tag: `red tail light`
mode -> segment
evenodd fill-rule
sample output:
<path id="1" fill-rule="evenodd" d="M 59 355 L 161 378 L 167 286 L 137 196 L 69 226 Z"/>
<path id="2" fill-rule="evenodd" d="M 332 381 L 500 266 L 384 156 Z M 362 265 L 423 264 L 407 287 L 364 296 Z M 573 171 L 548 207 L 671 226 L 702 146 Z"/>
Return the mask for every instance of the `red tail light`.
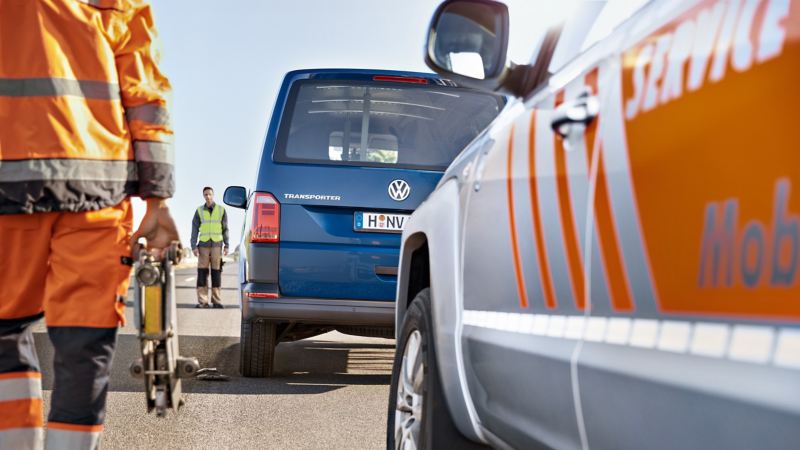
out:
<path id="1" fill-rule="evenodd" d="M 401 83 L 420 84 L 428 84 L 428 80 L 424 78 L 418 77 L 390 76 L 392 75 L 377 75 L 372 77 L 374 81 L 384 81 Z"/>
<path id="2" fill-rule="evenodd" d="M 279 242 L 280 221 L 280 205 L 272 194 L 256 192 L 254 199 L 252 233 L 251 242 L 258 243 L 275 243 Z"/>

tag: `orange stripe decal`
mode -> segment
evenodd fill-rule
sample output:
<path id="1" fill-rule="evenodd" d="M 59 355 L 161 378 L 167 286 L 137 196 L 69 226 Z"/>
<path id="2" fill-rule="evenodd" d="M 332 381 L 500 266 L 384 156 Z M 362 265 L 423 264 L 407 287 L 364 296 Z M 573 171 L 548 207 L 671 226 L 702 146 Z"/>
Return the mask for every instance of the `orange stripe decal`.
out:
<path id="1" fill-rule="evenodd" d="M 86 425 L 72 424 L 57 422 L 48 422 L 48 428 L 62 430 L 66 431 L 83 432 L 91 433 L 98 432 L 102 432 L 104 428 L 104 424 L 94 425 Z"/>
<path id="2" fill-rule="evenodd" d="M 537 251 L 537 256 L 539 264 L 540 278 L 542 282 L 545 304 L 547 308 L 552 309 L 556 308 L 556 303 L 550 271 L 549 264 L 546 254 L 546 249 L 542 232 L 542 223 L 538 197 L 538 190 L 536 176 L 535 153 L 535 141 L 536 113 L 531 114 L 531 120 L 529 136 L 529 187 L 531 199 L 531 208 L 533 219 L 533 228 Z"/>
<path id="3" fill-rule="evenodd" d="M 595 145 L 597 134 L 599 119 L 595 119 L 586 127 L 585 134 L 585 138 L 587 158 L 587 162 L 590 166 L 594 155 Z M 599 69 L 595 68 L 586 75 L 585 82 L 591 91 L 590 95 L 595 96 L 598 94 L 598 83 Z"/>
<path id="4" fill-rule="evenodd" d="M 20 428 L 32 428 L 43 427 L 43 403 L 41 398 L 31 398 L 27 399 L 21 399 L 5 401 L 0 402 L 0 430 Z"/>
<path id="5" fill-rule="evenodd" d="M 523 309 L 528 307 L 528 302 L 527 293 L 523 276 L 516 228 L 513 194 L 513 171 L 512 173 L 514 127 L 512 126 L 510 133 L 508 147 L 507 170 L 507 184 L 508 206 L 512 248 L 515 272 L 520 305 Z"/>
<path id="6" fill-rule="evenodd" d="M 611 298 L 611 307 L 618 312 L 629 312 L 634 310 L 631 292 L 623 267 L 619 244 L 614 227 L 609 194 L 605 172 L 602 149 L 599 149 L 598 173 L 597 177 L 595 214 L 599 237 L 599 244 L 606 272 Z"/>
<path id="7" fill-rule="evenodd" d="M 577 308 L 583 310 L 585 306 L 585 294 L 584 275 L 582 269 L 582 258 L 578 243 L 577 233 L 569 189 L 565 155 L 566 151 L 561 136 L 555 136 L 555 158 L 557 189 L 559 201 L 563 240 L 565 246 L 573 294 Z"/>
<path id="8" fill-rule="evenodd" d="M 0 380 L 16 379 L 25 378 L 36 378 L 41 379 L 41 372 L 36 372 L 30 371 L 28 372 L 12 372 L 4 373 L 0 374 Z"/>

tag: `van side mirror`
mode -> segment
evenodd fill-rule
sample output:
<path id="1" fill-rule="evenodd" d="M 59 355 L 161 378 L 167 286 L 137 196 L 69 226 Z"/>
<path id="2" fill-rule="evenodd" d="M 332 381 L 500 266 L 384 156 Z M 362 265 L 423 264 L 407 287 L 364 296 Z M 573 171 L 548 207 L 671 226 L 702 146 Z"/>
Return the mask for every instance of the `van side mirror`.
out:
<path id="1" fill-rule="evenodd" d="M 230 206 L 237 208 L 246 209 L 247 205 L 248 198 L 246 188 L 239 186 L 230 186 L 226 188 L 224 193 L 223 198 L 224 203 Z"/>
<path id="2" fill-rule="evenodd" d="M 509 30 L 509 13 L 505 4 L 489 0 L 450 0 L 443 3 L 435 12 L 429 29 L 425 61 L 428 66 L 441 75 L 463 85 L 492 91 L 500 88 L 510 69 L 507 57 Z"/>

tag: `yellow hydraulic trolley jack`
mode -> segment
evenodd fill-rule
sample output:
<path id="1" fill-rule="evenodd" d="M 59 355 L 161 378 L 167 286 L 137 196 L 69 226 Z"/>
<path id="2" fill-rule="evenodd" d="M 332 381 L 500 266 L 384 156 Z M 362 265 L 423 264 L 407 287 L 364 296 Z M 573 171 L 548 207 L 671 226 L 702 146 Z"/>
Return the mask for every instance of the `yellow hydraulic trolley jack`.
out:
<path id="1" fill-rule="evenodd" d="M 180 262 L 181 250 L 179 243 L 173 243 L 166 251 L 165 257 L 160 261 L 155 260 L 151 254 L 145 250 L 139 250 L 134 267 L 134 321 L 140 342 L 141 356 L 132 363 L 130 369 L 133 377 L 144 378 L 147 408 L 148 412 L 156 411 L 157 416 L 164 417 L 168 408 L 176 412 L 185 403 L 181 397 L 181 379 L 195 376 L 200 369 L 197 358 L 179 356 L 174 266 Z"/>

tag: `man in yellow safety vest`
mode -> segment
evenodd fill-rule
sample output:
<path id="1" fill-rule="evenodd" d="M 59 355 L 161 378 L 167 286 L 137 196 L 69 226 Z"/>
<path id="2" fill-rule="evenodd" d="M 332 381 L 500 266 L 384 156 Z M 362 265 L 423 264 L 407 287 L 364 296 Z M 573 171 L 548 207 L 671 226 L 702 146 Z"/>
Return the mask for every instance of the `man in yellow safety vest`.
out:
<path id="1" fill-rule="evenodd" d="M 191 244 L 194 255 L 198 257 L 198 268 L 197 283 L 198 303 L 197 308 L 209 308 L 208 283 L 208 277 L 210 271 L 212 285 L 211 294 L 211 302 L 214 308 L 223 308 L 220 292 L 221 284 L 221 270 L 222 256 L 228 254 L 229 246 L 227 216 L 223 207 L 215 203 L 213 199 L 214 192 L 211 187 L 203 187 L 203 194 L 205 203 L 197 209 L 193 219 L 192 228 Z"/>

